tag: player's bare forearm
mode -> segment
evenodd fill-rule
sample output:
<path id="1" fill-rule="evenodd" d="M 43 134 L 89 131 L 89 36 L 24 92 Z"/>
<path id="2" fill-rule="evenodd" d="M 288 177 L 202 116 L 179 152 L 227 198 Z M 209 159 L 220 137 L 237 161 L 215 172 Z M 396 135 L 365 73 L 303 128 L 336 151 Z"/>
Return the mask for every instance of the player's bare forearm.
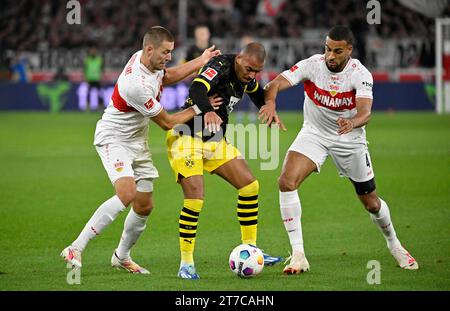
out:
<path id="1" fill-rule="evenodd" d="M 163 85 L 170 85 L 178 82 L 184 79 L 197 71 L 210 60 L 214 56 L 220 55 L 220 50 L 216 50 L 214 45 L 204 51 L 202 55 L 188 62 L 172 67 L 166 69 L 166 73 L 163 79 Z"/>
<path id="2" fill-rule="evenodd" d="M 189 108 L 182 111 L 172 114 L 167 113 L 167 111 L 163 109 L 158 115 L 152 118 L 152 121 L 159 125 L 162 129 L 166 131 L 171 129 L 177 125 L 178 124 L 182 124 L 188 121 L 193 118 L 196 114 L 195 110 L 193 108 Z"/>
<path id="3" fill-rule="evenodd" d="M 367 98 L 356 98 L 356 104 L 357 114 L 351 119 L 355 128 L 357 128 L 365 125 L 369 122 L 371 114 L 372 100 L 373 99 Z"/>
<path id="4" fill-rule="evenodd" d="M 336 122 L 339 126 L 338 135 L 342 135 L 351 132 L 355 128 L 361 127 L 367 124 L 370 121 L 372 103 L 372 99 L 366 98 L 356 98 L 356 108 L 357 112 L 355 116 L 350 119 L 338 118 Z"/>
<path id="5" fill-rule="evenodd" d="M 197 105 L 192 106 L 182 111 L 173 114 L 169 114 L 166 110 L 162 109 L 162 111 L 157 115 L 151 118 L 154 122 L 160 126 L 164 130 L 169 130 L 173 128 L 179 124 L 184 124 L 195 116 L 203 111 L 199 109 Z M 218 110 L 220 105 L 223 103 L 223 99 L 218 94 L 214 94 L 211 96 L 207 97 L 209 103 L 213 108 L 214 110 Z"/>
<path id="6" fill-rule="evenodd" d="M 365 110 L 361 111 L 358 111 L 357 115 L 356 115 L 350 120 L 353 122 L 353 126 L 354 128 L 358 128 L 368 124 L 371 114 L 370 110 Z"/>
<path id="7" fill-rule="evenodd" d="M 196 114 L 195 110 L 192 108 L 188 108 L 184 110 L 170 115 L 170 124 L 172 128 L 178 124 L 183 124 L 185 123 L 194 117 Z"/>
<path id="8" fill-rule="evenodd" d="M 163 85 L 169 85 L 174 84 L 184 79 L 194 73 L 195 71 L 200 69 L 202 65 L 201 64 L 200 60 L 198 58 L 191 61 L 172 67 L 167 69 L 163 81 Z"/>
<path id="9" fill-rule="evenodd" d="M 273 80 L 267 84 L 264 88 L 264 90 L 265 104 L 274 105 L 275 105 L 275 100 L 279 92 L 288 88 L 292 86 L 289 81 L 280 74 Z"/>

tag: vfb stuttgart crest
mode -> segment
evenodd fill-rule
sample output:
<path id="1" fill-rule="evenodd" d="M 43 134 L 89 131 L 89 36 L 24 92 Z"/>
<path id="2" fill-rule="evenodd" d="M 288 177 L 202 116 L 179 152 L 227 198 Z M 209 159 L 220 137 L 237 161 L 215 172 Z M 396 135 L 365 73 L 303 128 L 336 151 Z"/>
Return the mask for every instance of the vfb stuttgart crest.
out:
<path id="1" fill-rule="evenodd" d="M 188 168 L 193 168 L 195 163 L 193 159 L 192 159 L 190 155 L 186 156 L 185 157 L 185 166 Z"/>

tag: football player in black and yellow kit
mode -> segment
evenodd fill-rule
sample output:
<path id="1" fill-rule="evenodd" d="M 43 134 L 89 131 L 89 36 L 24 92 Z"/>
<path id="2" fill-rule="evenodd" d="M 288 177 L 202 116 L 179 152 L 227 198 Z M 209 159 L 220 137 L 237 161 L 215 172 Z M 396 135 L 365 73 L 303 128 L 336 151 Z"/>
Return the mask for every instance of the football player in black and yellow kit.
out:
<path id="1" fill-rule="evenodd" d="M 225 136 L 229 114 L 246 92 L 253 102 L 260 110 L 260 120 L 269 125 L 275 123 L 284 128 L 275 111 L 275 105 L 265 105 L 264 98 L 264 91 L 256 79 L 256 74 L 263 69 L 265 57 L 265 49 L 261 44 L 253 42 L 249 44 L 237 55 L 221 55 L 213 58 L 202 68 L 192 84 L 184 108 L 195 105 L 205 112 L 195 119 L 187 123 L 176 127 L 168 133 L 167 141 L 169 160 L 177 180 L 181 184 L 184 194 L 184 204 L 179 217 L 179 230 L 181 258 L 179 277 L 189 279 L 199 279 L 195 269 L 193 255 L 199 215 L 203 205 L 204 193 L 203 170 L 219 175 L 238 190 L 237 213 L 241 228 L 242 243 L 256 245 L 259 185 L 239 151 L 225 140 Z M 217 96 L 223 100 L 223 104 L 216 110 L 209 104 L 208 96 Z M 265 254 L 265 264 L 270 265 L 282 260 L 278 257 L 272 257 Z"/>

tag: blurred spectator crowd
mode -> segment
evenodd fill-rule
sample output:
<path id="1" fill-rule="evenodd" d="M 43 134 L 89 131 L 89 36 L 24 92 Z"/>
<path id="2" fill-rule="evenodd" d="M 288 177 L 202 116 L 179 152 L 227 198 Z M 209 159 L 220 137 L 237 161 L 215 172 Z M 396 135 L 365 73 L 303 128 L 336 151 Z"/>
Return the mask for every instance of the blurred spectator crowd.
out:
<path id="1" fill-rule="evenodd" d="M 208 25 L 214 37 L 223 38 L 250 35 L 254 37 L 286 37 L 301 38 L 308 29 L 326 29 L 335 24 L 343 24 L 350 25 L 358 38 L 370 32 L 383 38 L 402 38 L 407 37 L 432 38 L 434 31 L 434 20 L 404 7 L 396 0 L 382 0 L 381 24 L 376 27 L 370 27 L 366 21 L 367 10 L 366 5 L 367 1 L 355 0 L 327 1 L 299 0 L 282 0 L 276 1 L 254 0 L 236 1 L 186 0 L 188 8 L 187 19 L 187 35 L 192 38 L 194 26 L 200 23 Z M 62 47 L 69 48 L 93 45 L 102 48 L 130 48 L 139 46 L 139 41 L 146 29 L 154 25 L 162 25 L 178 35 L 178 0 L 122 0 L 118 1 L 110 0 L 95 1 L 91 0 L 79 0 L 82 9 L 80 25 L 70 25 L 66 23 L 67 1 L 55 0 L 2 0 L 0 15 L 0 49 L 29 50 Z M 221 7 L 214 7 L 214 3 L 220 3 Z"/>
<path id="2" fill-rule="evenodd" d="M 398 40 L 412 38 L 420 40 L 420 53 L 415 52 L 416 46 L 402 49 L 404 64 L 400 61 L 394 65 L 401 67 L 434 67 L 434 47 L 435 29 L 434 18 L 417 8 L 411 9 L 401 3 L 407 1 L 424 4 L 421 0 L 379 0 L 381 7 L 381 19 L 379 25 L 369 25 L 366 18 L 370 8 L 366 8 L 368 1 L 354 0 L 327 1 L 323 0 L 145 0 L 79 0 L 81 16 L 80 24 L 68 24 L 66 18 L 70 8 L 65 7 L 69 1 L 57 0 L 2 0 L 0 6 L 0 80 L 14 75 L 18 81 L 28 81 L 30 62 L 22 52 L 53 51 L 60 49 L 86 49 L 94 46 L 102 53 L 117 49 L 121 51 L 132 51 L 140 49 L 142 36 L 152 26 L 161 25 L 169 29 L 177 39 L 176 46 L 182 47 L 193 41 L 194 27 L 200 24 L 208 26 L 213 40 L 234 40 L 238 38 L 284 38 L 301 39 L 322 38 L 328 29 L 337 24 L 349 25 L 356 37 L 355 56 L 372 67 L 382 67 L 383 55 L 374 55 L 374 51 L 382 51 L 383 42 L 390 39 Z M 186 4 L 186 26 L 179 27 L 179 7 L 181 2 Z M 450 12 L 448 6 L 439 16 L 448 16 Z M 447 4 L 450 0 L 428 0 Z M 185 30 L 186 39 L 179 33 L 180 29 Z M 412 50 L 412 58 L 406 56 Z M 371 46 L 371 51 L 366 51 L 367 46 Z M 58 64 L 54 69 L 61 71 Z"/>

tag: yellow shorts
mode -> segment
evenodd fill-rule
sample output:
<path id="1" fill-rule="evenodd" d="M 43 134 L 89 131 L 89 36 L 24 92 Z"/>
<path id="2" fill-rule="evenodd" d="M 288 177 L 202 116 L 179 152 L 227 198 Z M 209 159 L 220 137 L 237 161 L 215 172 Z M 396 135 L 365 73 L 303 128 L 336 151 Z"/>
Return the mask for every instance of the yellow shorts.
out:
<path id="1" fill-rule="evenodd" d="M 240 151 L 223 138 L 220 141 L 204 142 L 199 138 L 186 135 L 179 135 L 173 130 L 168 131 L 166 141 L 169 161 L 175 175 L 176 181 L 179 182 L 179 175 L 186 178 L 196 175 L 203 175 L 203 169 L 211 173 L 216 169 L 231 160 L 241 156 Z"/>

